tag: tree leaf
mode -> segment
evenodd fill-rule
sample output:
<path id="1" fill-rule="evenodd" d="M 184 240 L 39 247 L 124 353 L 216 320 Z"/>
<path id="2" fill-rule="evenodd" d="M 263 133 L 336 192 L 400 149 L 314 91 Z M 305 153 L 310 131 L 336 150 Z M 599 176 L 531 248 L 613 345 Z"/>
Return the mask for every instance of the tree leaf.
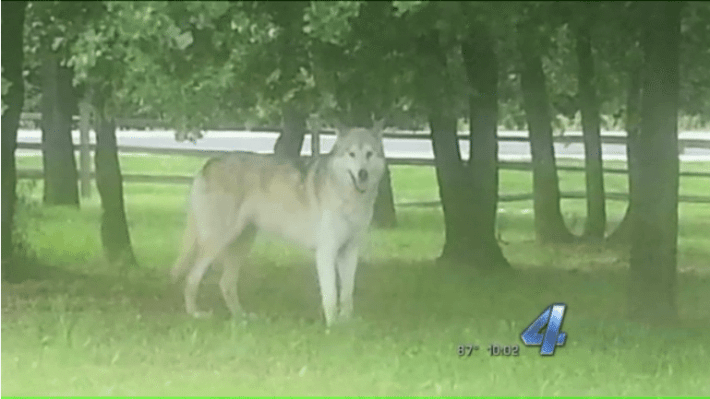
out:
<path id="1" fill-rule="evenodd" d="M 53 51 L 57 51 L 61 45 L 65 42 L 65 38 L 60 36 L 54 38 L 52 43 L 51 46 L 51 50 Z"/>
<path id="2" fill-rule="evenodd" d="M 185 49 L 193 43 L 193 37 L 191 32 L 190 31 L 186 31 L 174 38 L 177 46 L 180 50 L 184 50 Z"/>

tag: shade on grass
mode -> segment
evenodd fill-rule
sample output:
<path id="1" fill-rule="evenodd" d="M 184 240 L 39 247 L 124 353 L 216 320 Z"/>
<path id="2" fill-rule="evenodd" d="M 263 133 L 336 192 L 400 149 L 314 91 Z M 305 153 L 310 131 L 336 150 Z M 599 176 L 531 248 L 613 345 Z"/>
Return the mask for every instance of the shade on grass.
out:
<path id="1" fill-rule="evenodd" d="M 444 240 L 440 209 L 400 208 L 398 229 L 372 232 L 357 277 L 355 300 L 357 321 L 326 332 L 321 318 L 317 282 L 312 259 L 308 252 L 260 238 L 241 276 L 240 291 L 244 307 L 260 317 L 254 321 L 230 320 L 216 285 L 218 274 L 207 275 L 200 306 L 216 309 L 212 320 L 192 320 L 184 314 L 180 290 L 168 285 L 167 272 L 175 257 L 184 222 L 187 186 L 126 184 L 127 213 L 135 250 L 143 268 L 124 276 L 103 263 L 99 237 L 99 207 L 95 197 L 78 210 L 39 207 L 21 215 L 31 245 L 40 260 L 58 271 L 49 278 L 2 286 L 2 386 L 4 395 L 428 395 L 709 395 L 710 343 L 706 332 L 710 324 L 710 206 L 692 204 L 680 205 L 679 270 L 679 306 L 683 323 L 675 328 L 651 329 L 624 321 L 628 259 L 626 253 L 590 245 L 539 246 L 533 242 L 531 202 L 501 203 L 498 221 L 504 252 L 517 272 L 502 276 L 482 276 L 469 271 L 436 268 L 433 263 Z M 519 357 L 491 357 L 484 348 L 463 359 L 456 354 L 458 345 L 522 345 L 519 334 L 544 308 L 555 301 L 569 304 L 562 329 L 568 334 L 566 346 L 558 348 L 552 358 L 541 358 L 538 348 L 521 348 Z M 432 168 L 392 167 L 396 202 L 433 200 L 438 197 Z M 151 173 L 193 173 L 202 163 L 190 158 L 134 157 L 121 159 L 124 171 Z M 501 192 L 530 191 L 530 173 L 502 171 Z M 561 205 L 567 223 L 578 232 L 584 224 L 584 201 L 564 200 Z M 562 190 L 583 190 L 584 182 L 581 174 L 560 173 Z M 681 193 L 702 195 L 702 179 L 681 179 Z M 622 216 L 626 203 L 608 202 L 611 230 Z M 608 189 L 625 189 L 625 176 L 606 176 Z M 37 160 L 21 158 L 24 167 Z"/>

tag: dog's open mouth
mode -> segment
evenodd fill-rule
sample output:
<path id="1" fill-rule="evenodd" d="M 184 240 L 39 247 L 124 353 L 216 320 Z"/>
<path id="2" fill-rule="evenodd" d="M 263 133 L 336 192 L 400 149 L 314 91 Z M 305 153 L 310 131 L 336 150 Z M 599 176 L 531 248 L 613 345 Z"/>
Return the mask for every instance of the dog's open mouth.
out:
<path id="1" fill-rule="evenodd" d="M 351 171 L 349 174 L 353 182 L 353 185 L 356 190 L 357 191 L 362 194 L 364 194 L 366 190 L 367 189 L 361 189 L 358 183 L 356 178 Z"/>

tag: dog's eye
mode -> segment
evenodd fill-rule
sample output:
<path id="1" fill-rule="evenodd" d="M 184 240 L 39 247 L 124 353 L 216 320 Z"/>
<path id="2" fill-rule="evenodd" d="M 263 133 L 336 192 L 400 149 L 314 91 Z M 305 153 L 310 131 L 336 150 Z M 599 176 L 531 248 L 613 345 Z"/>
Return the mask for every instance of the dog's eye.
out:
<path id="1" fill-rule="evenodd" d="M 373 153 L 372 151 L 367 151 L 366 156 L 366 157 L 368 160 L 372 157 Z"/>
<path id="2" fill-rule="evenodd" d="M 354 152 L 350 152 L 349 155 L 350 157 L 355 158 L 355 154 Z"/>

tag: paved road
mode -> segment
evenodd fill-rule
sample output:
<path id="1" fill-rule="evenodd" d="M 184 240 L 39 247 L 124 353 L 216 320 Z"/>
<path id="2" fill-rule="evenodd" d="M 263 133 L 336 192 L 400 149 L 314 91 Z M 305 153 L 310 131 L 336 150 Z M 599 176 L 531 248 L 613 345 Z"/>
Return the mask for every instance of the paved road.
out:
<path id="1" fill-rule="evenodd" d="M 122 130 L 117 133 L 118 145 L 125 145 L 164 148 L 181 148 L 215 150 L 243 150 L 259 152 L 271 152 L 278 134 L 270 133 L 207 131 L 204 138 L 195 144 L 188 142 L 176 142 L 172 131 L 161 130 L 149 131 Z M 385 139 L 385 151 L 388 157 L 397 158 L 408 157 L 433 159 L 433 154 L 430 141 L 411 139 Z M 530 158 L 530 145 L 524 142 L 499 142 L 499 158 L 507 160 L 524 160 Z M 582 159 L 584 155 L 582 144 L 556 144 L 555 149 L 557 158 L 573 158 Z M 625 160 L 625 146 L 617 144 L 604 144 L 602 150 L 604 160 Z M 681 156 L 682 161 L 710 161 L 710 149 L 687 148 Z M 18 130 L 18 142 L 40 142 L 40 130 L 22 130 Z M 679 137 L 710 140 L 710 132 L 681 132 Z M 334 136 L 321 136 L 321 151 L 329 151 L 333 144 Z M 461 140 L 461 151 L 464 158 L 468 157 L 469 144 L 467 140 Z M 526 132 L 500 131 L 500 136 L 525 136 Z M 310 137 L 306 136 L 303 148 L 303 154 L 310 154 Z M 36 154 L 36 151 L 26 150 L 18 150 L 18 156 Z M 75 143 L 79 143 L 79 135 L 76 130 L 73 134 Z M 610 134 L 623 136 L 623 132 L 607 132 Z M 568 132 L 570 136 L 580 132 Z M 91 142 L 95 141 L 92 133 Z"/>

